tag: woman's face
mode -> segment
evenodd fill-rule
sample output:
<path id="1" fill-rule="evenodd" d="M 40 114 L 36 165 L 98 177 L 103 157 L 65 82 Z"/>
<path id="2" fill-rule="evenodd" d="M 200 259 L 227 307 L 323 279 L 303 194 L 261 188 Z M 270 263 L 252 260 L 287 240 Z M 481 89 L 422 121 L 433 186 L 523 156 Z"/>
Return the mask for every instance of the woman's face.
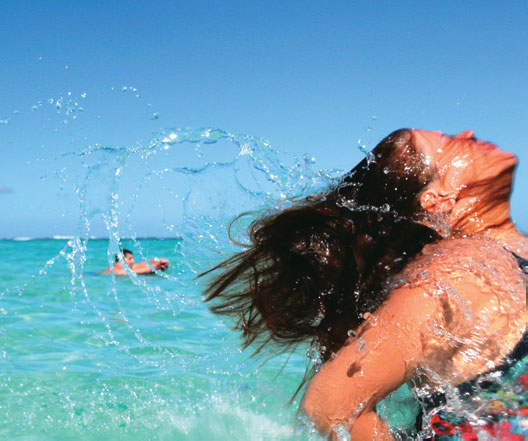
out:
<path id="1" fill-rule="evenodd" d="M 439 180 L 444 190 L 458 192 L 473 185 L 494 180 L 500 177 L 511 180 L 513 176 L 513 171 L 518 159 L 511 153 L 503 151 L 493 144 L 476 139 L 472 131 L 468 130 L 454 136 L 449 136 L 437 131 L 412 130 L 414 147 L 424 155 L 426 163 L 437 169 Z"/>

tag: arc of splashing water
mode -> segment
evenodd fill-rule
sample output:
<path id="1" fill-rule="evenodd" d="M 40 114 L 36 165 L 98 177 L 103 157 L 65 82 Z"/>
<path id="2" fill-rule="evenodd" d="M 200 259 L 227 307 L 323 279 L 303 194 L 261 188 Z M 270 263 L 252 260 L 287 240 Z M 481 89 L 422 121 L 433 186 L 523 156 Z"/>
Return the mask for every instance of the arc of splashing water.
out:
<path id="1" fill-rule="evenodd" d="M 80 157 L 106 152 L 118 157 L 117 165 L 114 169 L 109 211 L 103 214 L 110 240 L 109 250 L 113 248 L 118 249 L 119 241 L 119 216 L 118 212 L 119 194 L 119 185 L 122 171 L 131 155 L 155 152 L 169 149 L 172 145 L 186 142 L 212 144 L 224 139 L 238 146 L 239 152 L 231 161 L 208 163 L 200 167 L 180 167 L 169 170 L 179 173 L 190 174 L 198 174 L 212 167 L 232 166 L 240 157 L 247 156 L 255 169 L 263 172 L 265 179 L 280 188 L 288 185 L 288 175 L 293 174 L 295 178 L 299 178 L 300 165 L 296 163 L 290 170 L 278 160 L 278 152 L 272 148 L 267 141 L 261 138 L 245 135 L 237 135 L 218 129 L 193 129 L 186 130 L 178 129 L 163 132 L 146 146 L 125 147 L 103 146 L 90 146 L 81 152 L 64 153 L 60 156 L 74 155 Z M 45 272 L 52 266 L 58 257 L 64 257 L 72 275 L 70 282 L 72 286 L 72 295 L 80 294 L 92 308 L 106 328 L 107 337 L 104 344 L 115 345 L 121 351 L 125 352 L 139 362 L 149 363 L 149 360 L 141 360 L 126 347 L 117 342 L 108 321 L 92 302 L 83 278 L 84 264 L 86 260 L 85 252 L 90 230 L 89 216 L 86 197 L 87 184 L 90 174 L 88 170 L 83 185 L 75 189 L 80 201 L 80 217 L 77 227 L 77 234 L 54 258 L 50 259 L 40 273 Z M 141 343 L 154 348 L 173 358 L 175 354 L 154 344 L 143 337 L 138 329 L 134 329 L 126 319 L 125 323 Z M 255 192 L 243 185 L 236 174 L 237 185 L 245 191 L 256 196 L 260 196 L 264 193 Z M 117 293 L 114 275 L 112 295 L 122 314 L 122 309 Z M 141 287 L 146 286 L 135 273 L 130 273 L 132 282 Z M 303 166 L 307 167 L 314 162 L 305 159 Z M 303 179 L 294 179 L 297 185 Z M 297 173 L 291 172 L 297 169 Z M 327 180 L 332 178 L 325 176 Z M 97 338 L 103 338 L 100 334 Z"/>
<path id="2" fill-rule="evenodd" d="M 279 161 L 269 153 L 277 156 L 277 152 L 271 149 L 270 145 L 264 139 L 243 135 L 235 135 L 222 130 L 213 129 L 183 130 L 179 129 L 164 132 L 146 146 L 137 146 L 133 148 L 101 146 L 89 147 L 79 154 L 82 156 L 94 154 L 100 152 L 108 152 L 119 155 L 113 175 L 109 210 L 103 217 L 105 221 L 110 240 L 109 249 L 119 249 L 119 185 L 122 171 L 131 155 L 136 154 L 150 154 L 163 150 L 167 150 L 173 145 L 187 142 L 212 144 L 224 139 L 228 140 L 238 146 L 239 152 L 232 160 L 223 162 L 217 161 L 198 167 L 178 167 L 166 170 L 186 174 L 196 174 L 201 173 L 212 167 L 224 167 L 233 166 L 240 157 L 248 155 L 255 169 L 263 172 L 266 179 L 279 187 L 286 185 L 287 180 L 281 179 L 280 174 L 287 176 L 289 170 Z M 86 247 L 86 240 L 81 241 L 80 237 L 88 236 L 90 228 L 85 196 L 86 188 L 86 182 L 89 178 L 88 172 L 84 184 L 78 191 L 80 202 L 81 214 L 77 234 L 78 239 L 74 246 L 75 250 L 70 265 L 72 273 L 72 285 L 81 287 L 82 294 L 95 310 L 99 318 L 105 325 L 110 340 L 108 344 L 116 344 L 111 328 L 106 319 L 90 300 L 82 275 L 84 251 Z M 159 350 L 170 357 L 174 357 L 174 353 L 151 342 L 142 336 L 139 329 L 134 329 L 123 314 L 116 287 L 114 274 L 112 294 L 126 325 L 141 343 Z M 147 287 L 134 272 L 129 271 L 129 275 L 133 283 L 143 288 Z M 261 196 L 262 192 L 255 192 L 243 185 L 236 174 L 236 181 L 238 186 L 245 191 L 256 196 Z M 138 357 L 130 353 L 129 348 L 118 345 L 117 347 L 137 359 Z M 283 173 L 273 173 L 273 167 Z M 265 158 L 261 157 L 256 151 L 264 154 Z M 183 199 L 187 201 L 189 193 Z M 74 265 L 76 259 L 78 263 Z"/>

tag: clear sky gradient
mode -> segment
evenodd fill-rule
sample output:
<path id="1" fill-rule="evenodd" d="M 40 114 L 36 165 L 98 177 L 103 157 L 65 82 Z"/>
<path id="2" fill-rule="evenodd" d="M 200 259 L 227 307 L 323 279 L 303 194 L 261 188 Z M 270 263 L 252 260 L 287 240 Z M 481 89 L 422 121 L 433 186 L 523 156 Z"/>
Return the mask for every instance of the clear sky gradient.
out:
<path id="1" fill-rule="evenodd" d="M 506 150 L 515 152 L 520 158 L 513 201 L 514 218 L 523 230 L 528 230 L 528 131 L 528 3 L 524 1 L 320 1 L 50 1 L 4 0 L 0 6 L 0 194 L 0 237 L 74 235 L 77 221 L 74 188 L 62 188 L 57 173 L 66 173 L 76 159 L 61 153 L 80 151 L 93 144 L 121 146 L 145 142 L 158 130 L 170 127 L 211 127 L 263 137 L 283 152 L 314 155 L 320 168 L 350 168 L 362 157 L 356 146 L 360 138 L 371 147 L 388 133 L 400 127 L 414 127 L 454 133 L 471 128 L 479 138 L 493 141 Z"/>

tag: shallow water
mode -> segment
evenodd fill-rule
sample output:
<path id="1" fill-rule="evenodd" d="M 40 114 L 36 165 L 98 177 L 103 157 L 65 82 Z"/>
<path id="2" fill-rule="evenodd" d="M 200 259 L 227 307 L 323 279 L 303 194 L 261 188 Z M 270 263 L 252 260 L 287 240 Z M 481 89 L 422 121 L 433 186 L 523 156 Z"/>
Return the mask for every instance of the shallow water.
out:
<path id="1" fill-rule="evenodd" d="M 65 240 L 0 241 L 0 273 L 2 277 L 2 342 L 0 388 L 0 439 L 195 439 L 300 439 L 295 422 L 296 406 L 286 406 L 304 371 L 304 356 L 293 356 L 280 375 L 275 378 L 285 359 L 273 359 L 263 366 L 239 351 L 235 335 L 203 306 L 196 285 L 173 281 L 190 279 L 178 256 L 181 240 L 138 240 L 146 254 L 166 256 L 171 260 L 171 268 L 164 274 L 132 279 L 97 275 L 106 265 L 107 240 L 90 240 L 86 245 L 83 286 L 72 285 L 72 274 L 67 262 L 72 249 Z M 38 274 L 52 256 L 58 256 L 46 273 Z M 123 245 L 133 247 L 133 243 L 125 241 Z"/>

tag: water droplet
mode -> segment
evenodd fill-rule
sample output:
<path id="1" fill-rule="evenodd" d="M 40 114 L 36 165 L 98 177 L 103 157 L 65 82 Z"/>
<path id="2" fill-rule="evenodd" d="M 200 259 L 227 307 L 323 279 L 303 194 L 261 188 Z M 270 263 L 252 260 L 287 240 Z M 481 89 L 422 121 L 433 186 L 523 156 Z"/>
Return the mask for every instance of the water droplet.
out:
<path id="1" fill-rule="evenodd" d="M 366 342 L 364 339 L 360 339 L 356 345 L 356 352 L 366 352 Z"/>

